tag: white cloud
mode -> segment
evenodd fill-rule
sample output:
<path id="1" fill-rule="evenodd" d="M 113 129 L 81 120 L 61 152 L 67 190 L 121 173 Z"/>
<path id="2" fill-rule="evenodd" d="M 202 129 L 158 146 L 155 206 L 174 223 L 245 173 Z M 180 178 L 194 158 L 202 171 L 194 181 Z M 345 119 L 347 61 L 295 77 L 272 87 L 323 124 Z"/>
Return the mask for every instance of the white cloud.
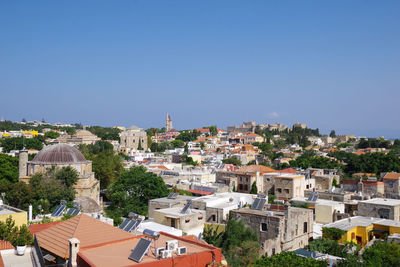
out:
<path id="1" fill-rule="evenodd" d="M 270 119 L 275 119 L 279 117 L 279 114 L 278 113 L 274 111 L 274 112 L 269 113 L 268 116 Z"/>

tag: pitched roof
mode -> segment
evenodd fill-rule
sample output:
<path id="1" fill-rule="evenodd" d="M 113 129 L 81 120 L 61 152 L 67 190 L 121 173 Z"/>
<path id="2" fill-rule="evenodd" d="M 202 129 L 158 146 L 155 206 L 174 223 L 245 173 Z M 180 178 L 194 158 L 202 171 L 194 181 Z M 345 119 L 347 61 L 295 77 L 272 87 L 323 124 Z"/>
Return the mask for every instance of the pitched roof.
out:
<path id="1" fill-rule="evenodd" d="M 258 172 L 262 173 L 277 172 L 273 169 L 262 165 L 247 165 L 249 166 L 244 166 L 235 171 L 245 173 L 250 172 L 254 173 Z"/>
<path id="2" fill-rule="evenodd" d="M 40 247 L 41 247 L 58 256 L 66 259 L 69 255 L 69 242 L 68 240 L 74 237 L 80 240 L 80 244 L 81 248 L 92 246 L 123 240 L 135 238 L 134 235 L 93 218 L 83 213 L 70 219 L 59 223 L 36 234 Z"/>
<path id="3" fill-rule="evenodd" d="M 277 170 L 277 172 L 282 173 L 289 173 L 296 174 L 297 172 L 295 169 L 291 168 L 285 168 L 287 169 Z"/>
<path id="4" fill-rule="evenodd" d="M 62 221 L 57 221 L 55 222 L 46 223 L 38 224 L 33 224 L 28 226 L 29 229 L 32 235 L 36 234 L 55 225 L 61 222 Z"/>
<path id="5" fill-rule="evenodd" d="M 400 173 L 390 172 L 391 173 L 387 173 L 383 178 L 384 179 L 392 179 L 396 180 L 400 179 Z"/>

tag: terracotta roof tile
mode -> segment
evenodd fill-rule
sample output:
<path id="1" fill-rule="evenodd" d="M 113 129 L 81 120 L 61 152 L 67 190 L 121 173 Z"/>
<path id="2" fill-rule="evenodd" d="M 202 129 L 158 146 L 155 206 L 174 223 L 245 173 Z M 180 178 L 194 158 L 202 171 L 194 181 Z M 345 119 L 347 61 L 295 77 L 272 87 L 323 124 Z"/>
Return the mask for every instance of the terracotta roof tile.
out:
<path id="1" fill-rule="evenodd" d="M 57 221 L 55 222 L 39 224 L 33 224 L 28 227 L 32 235 L 36 234 L 55 225 L 63 221 Z"/>
<path id="2" fill-rule="evenodd" d="M 244 173 L 251 172 L 255 173 L 257 172 L 264 173 L 275 172 L 277 171 L 273 169 L 262 165 L 251 165 L 247 166 L 244 166 L 235 171 Z"/>
<path id="3" fill-rule="evenodd" d="M 14 246 L 8 241 L 4 240 L 0 240 L 0 250 L 3 250 L 14 249 Z"/>
<path id="4" fill-rule="evenodd" d="M 384 179 L 392 179 L 396 180 L 400 179 L 400 173 L 390 172 L 391 173 L 387 173 L 383 178 Z"/>
<path id="5" fill-rule="evenodd" d="M 84 214 L 81 214 L 68 220 L 59 223 L 36 234 L 40 246 L 58 256 L 65 258 L 69 256 L 69 244 L 68 240 L 74 237 L 80 240 L 80 244 L 81 248 L 103 244 L 111 242 L 134 238 L 134 235 L 102 222 L 89 216 Z"/>

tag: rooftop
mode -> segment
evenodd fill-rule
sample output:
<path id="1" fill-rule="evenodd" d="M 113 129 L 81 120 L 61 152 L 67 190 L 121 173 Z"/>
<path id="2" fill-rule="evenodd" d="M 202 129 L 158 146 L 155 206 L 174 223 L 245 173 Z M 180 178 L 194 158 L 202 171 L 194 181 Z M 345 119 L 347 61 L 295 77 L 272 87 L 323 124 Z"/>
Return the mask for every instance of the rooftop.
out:
<path id="1" fill-rule="evenodd" d="M 90 246 L 103 244 L 109 242 L 124 240 L 134 238 L 134 235 L 91 217 L 82 213 L 68 220 L 63 221 L 36 234 L 38 240 L 41 247 L 58 256 L 63 258 L 67 258 L 69 254 L 69 245 L 68 240 L 74 237 L 80 240 L 80 246 L 83 248 Z"/>
<path id="2" fill-rule="evenodd" d="M 353 217 L 347 218 L 328 224 L 327 224 L 323 227 L 334 228 L 338 228 L 347 231 L 354 228 L 355 227 L 359 226 L 366 227 L 371 225 L 372 224 L 376 224 L 388 226 L 400 227 L 400 222 L 398 221 L 391 220 L 378 218 L 370 217 L 357 216 Z"/>
<path id="3" fill-rule="evenodd" d="M 399 199 L 395 199 L 379 198 L 374 198 L 367 200 L 359 201 L 359 203 L 366 203 L 375 204 L 391 206 L 398 206 L 400 205 L 400 201 Z"/>
<path id="4" fill-rule="evenodd" d="M 131 266 L 155 262 L 153 263 L 159 262 L 160 265 L 166 266 L 173 265 L 171 261 L 178 266 L 188 266 L 194 262 L 198 263 L 205 260 L 205 264 L 212 261 L 212 253 L 221 250 L 210 245 L 208 245 L 198 241 L 189 240 L 182 237 L 177 237 L 160 231 L 160 236 L 157 242 L 158 247 L 165 247 L 165 241 L 178 240 L 178 247 L 186 247 L 187 251 L 186 254 L 179 256 L 174 253 L 173 258 L 161 259 L 157 259 L 154 254 L 153 242 L 149 249 L 149 252 L 145 255 L 140 264 L 127 258 L 143 236 L 139 236 L 133 239 L 123 241 L 81 250 L 77 255 L 92 266 Z M 220 253 L 217 253 L 217 262 L 221 262 Z M 210 252 L 209 255 L 204 252 Z"/>
<path id="5" fill-rule="evenodd" d="M 34 158 L 31 162 L 33 163 L 52 164 L 59 164 L 82 163 L 86 163 L 87 161 L 81 152 L 77 149 L 71 146 L 64 144 L 55 144 L 57 145 L 52 145 L 45 148 L 38 152 Z"/>

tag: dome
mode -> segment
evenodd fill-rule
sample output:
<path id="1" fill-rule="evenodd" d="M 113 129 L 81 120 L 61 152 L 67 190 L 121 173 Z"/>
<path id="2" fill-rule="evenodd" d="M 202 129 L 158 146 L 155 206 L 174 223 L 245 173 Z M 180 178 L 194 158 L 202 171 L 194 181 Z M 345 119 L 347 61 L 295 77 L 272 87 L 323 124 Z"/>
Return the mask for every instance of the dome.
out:
<path id="1" fill-rule="evenodd" d="M 33 163 L 56 164 L 70 164 L 87 162 L 87 161 L 81 152 L 77 149 L 71 146 L 64 144 L 58 144 L 49 146 L 41 150 L 34 158 L 31 162 Z"/>
<path id="2" fill-rule="evenodd" d="M 133 125 L 132 126 L 127 129 L 129 130 L 140 130 L 137 126 Z"/>
<path id="3" fill-rule="evenodd" d="M 85 130 L 77 130 L 75 134 L 75 136 L 93 136 L 95 135 L 90 132 L 91 131 Z"/>

